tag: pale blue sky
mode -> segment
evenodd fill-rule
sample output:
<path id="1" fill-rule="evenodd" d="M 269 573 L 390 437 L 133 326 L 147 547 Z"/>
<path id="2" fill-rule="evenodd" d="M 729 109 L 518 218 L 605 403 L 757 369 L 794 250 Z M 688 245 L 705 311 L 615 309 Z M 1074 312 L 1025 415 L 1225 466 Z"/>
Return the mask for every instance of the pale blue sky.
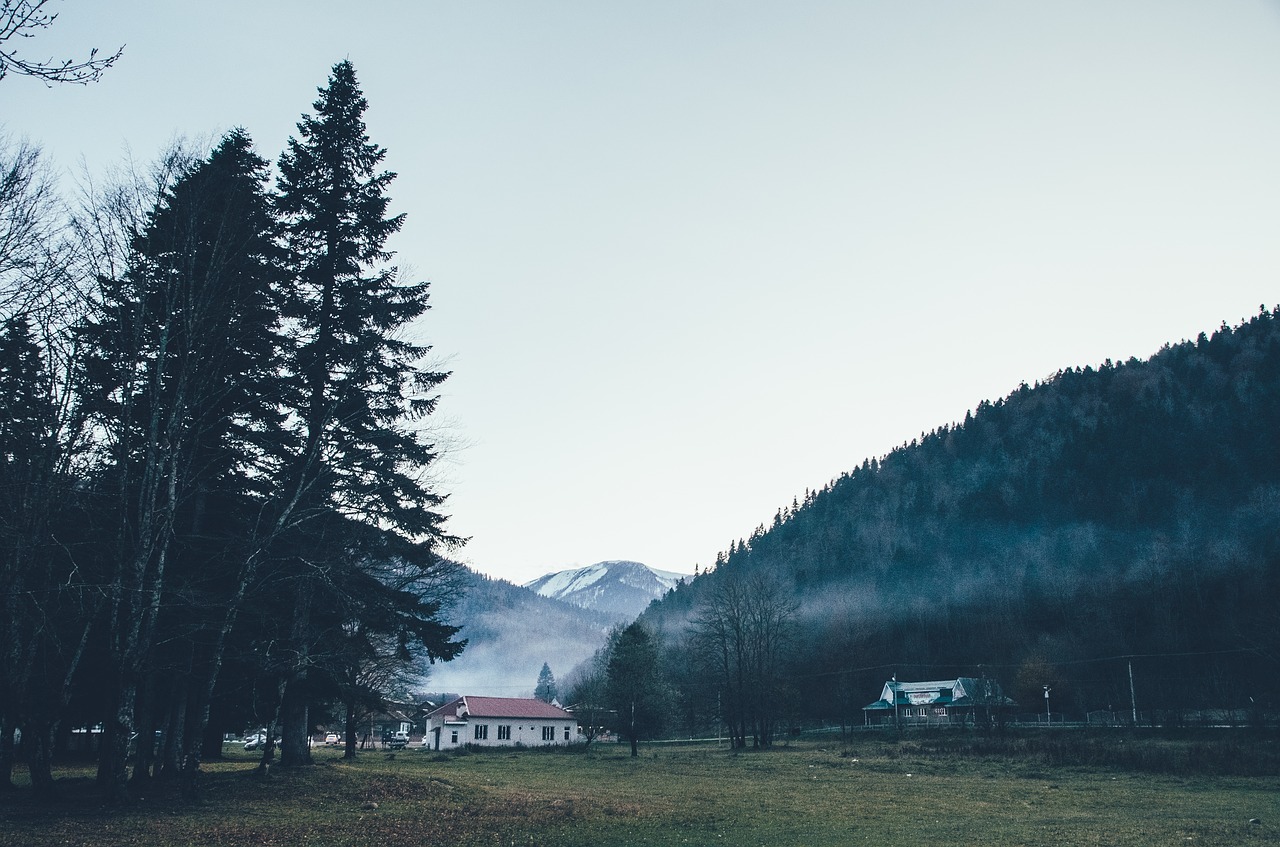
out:
<path id="1" fill-rule="evenodd" d="M 455 448 L 441 474 L 455 531 L 473 538 L 463 558 L 482 571 L 518 581 L 608 558 L 632 558 L 665 570 L 692 572 L 806 490 L 1011 390 L 1065 367 L 1139 356 L 1280 301 L 1280 7 L 1274 2 L 900 2 L 378 2 L 209 2 L 65 0 L 56 26 L 23 52 L 64 56 L 128 44 L 122 61 L 97 86 L 47 89 L 21 77 L 0 81 L 0 122 L 42 145 L 59 166 L 100 174 L 125 154 L 146 162 L 177 134 L 204 137 L 243 124 L 272 161 L 336 61 L 351 58 L 370 103 L 369 129 L 399 175 L 391 194 L 408 223 L 393 245 L 402 263 L 433 283 L 433 310 L 421 331 L 452 368 L 437 424 Z"/>

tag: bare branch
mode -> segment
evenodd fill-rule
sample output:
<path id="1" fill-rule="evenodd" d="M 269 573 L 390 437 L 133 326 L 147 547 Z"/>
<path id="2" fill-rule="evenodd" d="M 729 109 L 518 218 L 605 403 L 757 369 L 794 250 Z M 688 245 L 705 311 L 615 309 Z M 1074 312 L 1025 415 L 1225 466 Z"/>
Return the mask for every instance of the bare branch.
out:
<path id="1" fill-rule="evenodd" d="M 39 148 L 25 141 L 16 141 L 0 135 L 0 318 L 30 311 L 36 303 L 46 300 L 57 286 L 69 263 L 66 240 L 62 237 L 66 214 L 57 194 L 52 173 Z"/>
<path id="2" fill-rule="evenodd" d="M 123 53 L 123 45 L 112 55 L 98 59 L 98 48 L 92 48 L 88 58 L 82 61 L 68 59 L 60 61 L 52 57 L 44 61 L 19 58 L 16 44 L 10 45 L 10 41 L 21 38 L 32 38 L 37 31 L 50 28 L 59 15 L 43 11 L 49 0 L 0 0 L 0 81 L 12 72 L 16 75 L 40 79 L 49 88 L 54 83 L 86 84 L 98 81 L 106 70 L 116 63 Z"/>

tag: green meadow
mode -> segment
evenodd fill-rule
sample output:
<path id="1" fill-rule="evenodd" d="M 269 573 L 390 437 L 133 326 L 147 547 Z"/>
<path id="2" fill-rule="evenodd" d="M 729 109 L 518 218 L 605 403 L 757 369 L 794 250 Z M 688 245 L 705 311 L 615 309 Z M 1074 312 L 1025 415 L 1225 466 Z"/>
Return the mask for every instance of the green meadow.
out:
<path id="1" fill-rule="evenodd" d="M 156 789 L 123 808 L 106 808 L 95 791 L 89 769 L 62 768 L 60 801 L 35 807 L 23 789 L 0 796 L 0 843 L 7 845 L 399 845 L 733 845 L 970 844 L 997 845 L 1228 845 L 1280 843 L 1280 779 L 1274 769 L 1275 741 L 1260 739 L 1036 737 L 990 740 L 962 734 L 933 736 L 805 737 L 767 751 L 734 752 L 712 745 L 647 744 L 634 760 L 623 746 L 594 745 L 587 751 L 492 750 L 460 754 L 363 752 L 355 762 L 343 762 L 337 750 L 316 750 L 317 766 L 258 778 L 250 754 L 232 750 L 225 761 L 207 765 L 199 800 L 189 803 Z"/>

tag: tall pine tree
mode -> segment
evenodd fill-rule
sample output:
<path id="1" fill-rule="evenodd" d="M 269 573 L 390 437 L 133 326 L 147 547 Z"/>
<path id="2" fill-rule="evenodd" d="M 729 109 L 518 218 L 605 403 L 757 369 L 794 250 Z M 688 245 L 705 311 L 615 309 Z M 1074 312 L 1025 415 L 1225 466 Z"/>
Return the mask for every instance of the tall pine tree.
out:
<path id="1" fill-rule="evenodd" d="M 405 340 L 400 334 L 428 309 L 426 283 L 402 283 L 385 243 L 403 225 L 403 215 L 389 215 L 387 190 L 396 175 L 380 168 L 386 151 L 369 140 L 363 117 L 367 105 L 349 61 L 338 62 L 314 104 L 315 114 L 304 116 L 281 159 L 278 207 L 284 219 L 290 262 L 297 275 L 290 313 L 297 326 L 295 373 L 302 449 L 290 472 L 298 492 L 299 533 L 289 543 L 293 563 L 281 571 L 281 595 L 290 599 L 291 624 L 287 627 L 293 659 L 284 696 L 284 764 L 308 761 L 306 678 L 323 657 L 316 652 L 325 621 L 341 622 L 347 603 L 338 586 L 360 583 L 377 592 L 368 582 L 339 576 L 375 556 L 395 555 L 406 568 L 422 570 L 424 579 L 445 566 L 437 548 L 458 542 L 444 530 L 440 496 L 424 481 L 423 470 L 436 459 L 435 448 L 415 426 L 436 408 L 435 390 L 448 375 L 419 367 L 429 348 Z M 460 649 L 448 627 L 423 644 L 430 658 L 449 658 Z"/>

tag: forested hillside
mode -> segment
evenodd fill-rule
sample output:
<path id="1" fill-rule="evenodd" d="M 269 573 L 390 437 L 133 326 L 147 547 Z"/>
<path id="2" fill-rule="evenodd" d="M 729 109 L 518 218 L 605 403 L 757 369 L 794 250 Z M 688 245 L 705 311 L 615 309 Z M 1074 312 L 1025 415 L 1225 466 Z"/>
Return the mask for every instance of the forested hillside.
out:
<path id="1" fill-rule="evenodd" d="M 1055 711 L 1130 710 L 1129 663 L 1139 710 L 1276 705 L 1280 630 L 1280 312 L 1263 310 L 1251 321 L 1160 350 L 1152 359 L 1065 370 L 1036 386 L 1023 385 L 1003 400 L 984 402 L 960 424 L 943 427 L 854 469 L 778 513 L 772 525 L 729 547 L 714 569 L 652 607 L 646 617 L 675 647 L 693 620 L 704 620 L 707 601 L 724 582 L 767 572 L 796 604 L 784 675 L 796 715 L 862 723 L 860 707 L 875 699 L 885 678 L 920 679 L 983 674 L 998 678 L 1026 711 L 1043 710 L 1042 686 L 1052 685 Z M 693 715 L 716 693 L 696 681 L 685 687 L 686 709 Z"/>

